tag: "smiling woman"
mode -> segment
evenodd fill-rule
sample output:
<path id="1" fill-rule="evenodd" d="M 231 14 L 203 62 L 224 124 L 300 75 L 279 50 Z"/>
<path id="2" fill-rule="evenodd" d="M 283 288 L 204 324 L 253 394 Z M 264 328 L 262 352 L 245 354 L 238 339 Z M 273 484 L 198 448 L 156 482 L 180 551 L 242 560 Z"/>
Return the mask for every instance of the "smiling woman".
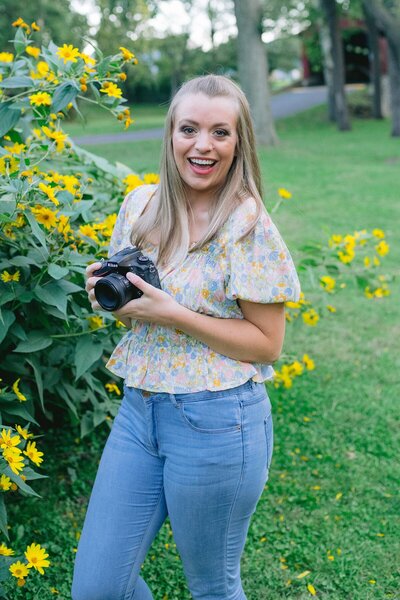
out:
<path id="1" fill-rule="evenodd" d="M 154 287 L 130 271 L 125 276 L 142 294 L 113 313 L 130 327 L 106 365 L 113 373 L 124 378 L 124 397 L 101 459 L 76 557 L 72 594 L 73 600 L 151 600 L 152 593 L 140 574 L 141 563 L 164 520 L 169 516 L 193 600 L 246 600 L 240 577 L 240 561 L 251 517 L 268 478 L 273 446 L 272 407 L 263 383 L 273 377 L 272 363 L 279 357 L 284 337 L 284 301 L 298 301 L 300 286 L 290 253 L 263 205 L 253 131 L 247 100 L 238 86 L 225 77 L 211 75 L 188 81 L 173 99 L 166 120 L 159 184 L 142 186 L 129 193 L 120 210 L 109 248 L 109 257 L 133 243 L 156 265 L 162 289 Z M 92 275 L 100 263 L 89 266 L 86 286 L 93 309 L 99 309 L 93 289 L 99 278 Z"/>

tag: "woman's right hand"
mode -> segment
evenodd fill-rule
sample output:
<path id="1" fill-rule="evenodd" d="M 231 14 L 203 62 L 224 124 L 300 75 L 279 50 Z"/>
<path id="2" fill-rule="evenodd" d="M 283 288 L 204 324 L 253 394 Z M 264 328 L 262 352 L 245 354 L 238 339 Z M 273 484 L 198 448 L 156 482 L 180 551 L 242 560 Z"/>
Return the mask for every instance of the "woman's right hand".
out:
<path id="1" fill-rule="evenodd" d="M 101 308 L 97 301 L 95 297 L 94 291 L 94 287 L 96 283 L 102 277 L 93 276 L 93 272 L 101 267 L 101 262 L 96 262 L 86 267 L 86 284 L 85 289 L 88 294 L 89 301 L 93 310 L 101 310 Z"/>

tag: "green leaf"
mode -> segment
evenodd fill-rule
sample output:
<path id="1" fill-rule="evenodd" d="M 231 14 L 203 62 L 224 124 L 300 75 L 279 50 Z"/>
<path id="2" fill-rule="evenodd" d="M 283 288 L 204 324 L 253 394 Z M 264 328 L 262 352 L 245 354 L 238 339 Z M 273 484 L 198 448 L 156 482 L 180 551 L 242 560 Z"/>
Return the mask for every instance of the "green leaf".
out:
<path id="1" fill-rule="evenodd" d="M 49 347 L 53 343 L 52 339 L 45 336 L 42 331 L 35 330 L 28 333 L 28 339 L 19 343 L 13 352 L 24 353 L 35 352 L 43 349 Z"/>
<path id="2" fill-rule="evenodd" d="M 32 213 L 28 211 L 25 211 L 24 215 L 27 219 L 31 227 L 32 231 L 33 234 L 43 247 L 47 249 L 45 234 L 39 226 Z"/>
<path id="3" fill-rule="evenodd" d="M 0 204 L 0 213 L 2 214 L 11 215 L 15 212 L 16 206 L 16 202 L 15 195 L 10 193 L 11 194 L 6 194 L 1 197 Z"/>
<path id="4" fill-rule="evenodd" d="M 54 306 L 66 315 L 67 305 L 67 296 L 65 292 L 58 284 L 59 283 L 53 282 L 55 283 L 49 283 L 42 287 L 38 286 L 34 289 L 34 293 L 37 298 L 42 302 L 49 305 Z"/>
<path id="5" fill-rule="evenodd" d="M 0 88 L 10 89 L 15 88 L 22 88 L 31 87 L 34 81 L 30 77 L 24 76 L 13 76 L 15 77 L 10 77 L 0 82 Z"/>
<path id="6" fill-rule="evenodd" d="M 67 81 L 60 85 L 56 90 L 53 97 L 52 105 L 52 109 L 55 113 L 62 110 L 64 108 L 78 95 L 79 91 L 74 81 L 69 82 Z"/>
<path id="7" fill-rule="evenodd" d="M 33 480 L 45 478 L 48 478 L 48 476 L 34 471 L 31 467 L 25 466 L 27 467 L 24 467 L 23 473 L 26 478 L 26 480 Z"/>
<path id="8" fill-rule="evenodd" d="M 4 494 L 0 494 L 0 528 L 3 533 L 8 540 L 9 538 L 7 526 L 7 513 L 5 504 L 4 499 Z"/>
<path id="9" fill-rule="evenodd" d="M 70 281 L 65 280 L 61 280 L 57 282 L 57 285 L 62 289 L 65 294 L 69 294 L 78 292 L 82 291 L 85 287 L 79 286 Z"/>
<path id="10" fill-rule="evenodd" d="M 0 295 L 0 306 L 1 306 L 14 299 L 15 295 L 13 291 L 9 290 L 5 290 L 4 292 L 3 289 Z"/>
<path id="11" fill-rule="evenodd" d="M 40 498 L 41 496 L 36 492 L 28 485 L 27 485 L 21 477 L 13 472 L 9 466 L 8 465 L 4 471 L 3 471 L 19 488 L 19 489 L 26 493 L 30 495 L 33 495 Z"/>
<path id="12" fill-rule="evenodd" d="M 0 103 L 0 137 L 4 136 L 8 131 L 14 127 L 19 120 L 21 114 L 21 110 L 13 110 L 11 101 L 10 101 Z"/>
<path id="13" fill-rule="evenodd" d="M 11 258 L 8 263 L 16 267 L 26 267 L 32 265 L 39 266 L 33 258 L 28 255 L 29 256 L 16 256 L 13 258 Z"/>
<path id="14" fill-rule="evenodd" d="M 33 368 L 35 379 L 36 384 L 43 412 L 45 412 L 44 402 L 43 389 L 43 381 L 41 373 L 39 361 L 38 362 L 37 357 L 31 357 L 25 361 Z"/>
<path id="15" fill-rule="evenodd" d="M 80 433 L 80 437 L 82 438 L 89 433 L 94 429 L 93 419 L 93 415 L 91 412 L 87 411 L 83 416 L 81 422 Z"/>
<path id="16" fill-rule="evenodd" d="M 88 335 L 80 338 L 76 346 L 75 355 L 76 381 L 84 373 L 102 356 L 103 348 L 99 342 L 93 342 L 92 336 Z"/>
<path id="17" fill-rule="evenodd" d="M 25 33 L 22 27 L 18 27 L 14 40 L 14 45 L 16 52 L 17 56 L 23 53 L 24 52 L 27 42 Z"/>
<path id="18" fill-rule="evenodd" d="M 39 423 L 35 419 L 29 412 L 22 403 L 20 404 L 16 404 L 8 405 L 7 407 L 2 409 L 3 415 L 8 417 L 8 420 L 14 420 L 14 415 L 20 417 L 39 426 Z M 13 418 L 11 419 L 11 414 Z"/>
<path id="19" fill-rule="evenodd" d="M 0 343 L 4 340 L 10 327 L 14 322 L 16 317 L 15 316 L 11 311 L 4 309 L 1 311 L 0 326 Z"/>
<path id="20" fill-rule="evenodd" d="M 64 277 L 69 274 L 69 269 L 65 267 L 62 267 L 54 263 L 51 263 L 48 268 L 48 272 L 50 276 L 57 280 L 58 280 Z"/>

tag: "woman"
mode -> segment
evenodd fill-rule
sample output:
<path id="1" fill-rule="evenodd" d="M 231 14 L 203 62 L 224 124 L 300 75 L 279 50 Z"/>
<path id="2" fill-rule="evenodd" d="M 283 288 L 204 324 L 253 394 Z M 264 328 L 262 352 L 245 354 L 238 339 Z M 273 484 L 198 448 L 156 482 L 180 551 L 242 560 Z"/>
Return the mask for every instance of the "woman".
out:
<path id="1" fill-rule="evenodd" d="M 110 245 L 109 255 L 133 243 L 156 263 L 163 289 L 154 288 L 132 273 L 126 276 L 144 294 L 113 313 L 130 328 L 109 359 L 108 368 L 125 380 L 123 401 L 102 455 L 77 552 L 72 593 L 73 600 L 152 600 L 151 590 L 139 574 L 149 546 L 168 515 L 191 595 L 196 600 L 245 600 L 240 577 L 240 561 L 250 520 L 267 480 L 272 455 L 273 437 L 271 406 L 263 381 L 273 378 L 272 364 L 280 355 L 284 337 L 284 302 L 299 298 L 299 283 L 289 252 L 265 210 L 261 198 L 260 174 L 248 104 L 240 88 L 226 77 L 210 75 L 188 81 L 174 97 L 167 115 L 159 186 L 141 186 L 127 196 L 121 208 Z M 88 267 L 87 289 L 93 309 L 99 309 L 93 289 L 98 278 L 91 276 L 98 263 Z"/>

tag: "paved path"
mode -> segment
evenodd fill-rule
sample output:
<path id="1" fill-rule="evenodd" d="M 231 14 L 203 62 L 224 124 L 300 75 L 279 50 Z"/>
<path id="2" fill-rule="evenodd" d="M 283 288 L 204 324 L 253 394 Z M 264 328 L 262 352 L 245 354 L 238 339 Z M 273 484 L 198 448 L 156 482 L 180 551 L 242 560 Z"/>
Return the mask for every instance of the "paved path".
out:
<path id="1" fill-rule="evenodd" d="M 314 87 L 294 88 L 288 91 L 277 94 L 272 97 L 272 111 L 274 119 L 280 119 L 303 111 L 326 102 L 326 96 L 327 94 L 325 85 Z M 163 128 L 117 133 L 112 134 L 79 136 L 72 140 L 81 145 L 93 145 L 144 140 L 161 139 L 163 134 Z"/>

